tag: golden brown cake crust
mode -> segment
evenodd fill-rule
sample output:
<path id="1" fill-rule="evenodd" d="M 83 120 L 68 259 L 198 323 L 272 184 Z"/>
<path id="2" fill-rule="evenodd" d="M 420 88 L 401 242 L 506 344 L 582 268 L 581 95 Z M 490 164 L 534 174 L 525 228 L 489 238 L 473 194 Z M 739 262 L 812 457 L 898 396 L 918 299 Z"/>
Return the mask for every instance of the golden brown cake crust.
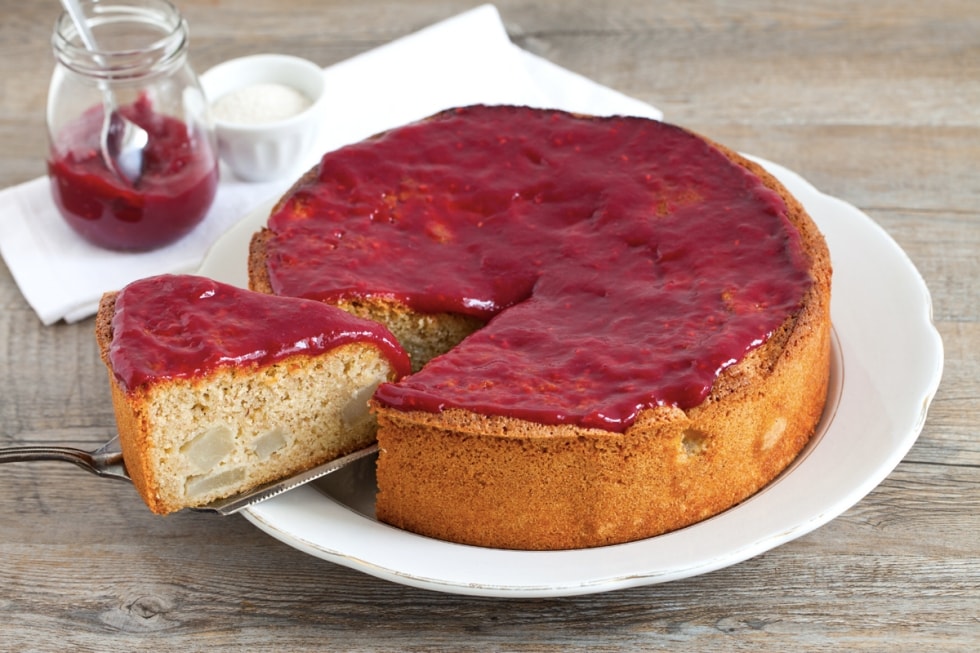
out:
<path id="1" fill-rule="evenodd" d="M 811 438 L 826 401 L 830 364 L 830 258 L 824 239 L 800 203 L 766 170 L 722 145 L 711 143 L 731 161 L 750 171 L 785 200 L 789 222 L 798 230 L 813 282 L 800 307 L 767 341 L 721 373 L 706 400 L 695 408 L 657 407 L 644 410 L 624 434 L 568 425 L 543 425 L 513 417 L 480 415 L 458 408 L 436 413 L 399 410 L 376 403 L 379 445 L 377 515 L 382 521 L 417 533 L 449 541 L 489 547 L 550 550 L 599 546 L 646 538 L 694 523 L 727 509 L 757 492 L 788 466 Z M 267 231 L 254 237 L 249 259 L 250 287 L 271 292 L 264 263 Z"/>
<path id="2" fill-rule="evenodd" d="M 101 298 L 96 317 L 96 339 L 102 360 L 106 366 L 119 437 L 119 441 L 126 464 L 126 470 L 138 492 L 153 512 L 163 514 L 172 510 L 158 499 L 159 492 L 146 458 L 141 454 L 149 448 L 146 440 L 148 429 L 145 421 L 135 407 L 146 403 L 139 393 L 130 398 L 112 372 L 109 351 L 112 340 L 112 319 L 115 312 L 115 303 L 118 292 L 107 292 Z"/>

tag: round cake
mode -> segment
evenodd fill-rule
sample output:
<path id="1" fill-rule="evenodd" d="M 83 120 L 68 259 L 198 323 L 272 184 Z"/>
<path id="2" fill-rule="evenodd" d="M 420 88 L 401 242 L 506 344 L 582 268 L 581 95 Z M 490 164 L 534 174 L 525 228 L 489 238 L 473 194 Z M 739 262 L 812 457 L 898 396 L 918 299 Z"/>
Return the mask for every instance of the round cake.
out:
<path id="1" fill-rule="evenodd" d="M 448 541 L 499 548 L 560 549 L 599 546 L 649 537 L 703 520 L 742 501 L 772 480 L 796 457 L 815 431 L 826 399 L 830 356 L 830 260 L 823 238 L 801 205 L 767 171 L 726 148 L 680 127 L 642 118 L 581 116 L 560 111 L 507 106 L 475 106 L 450 110 L 329 153 L 282 198 L 250 246 L 249 277 L 252 290 L 319 300 L 386 324 L 411 355 L 414 374 L 380 386 L 372 399 L 379 426 L 377 518 L 395 526 Z"/>

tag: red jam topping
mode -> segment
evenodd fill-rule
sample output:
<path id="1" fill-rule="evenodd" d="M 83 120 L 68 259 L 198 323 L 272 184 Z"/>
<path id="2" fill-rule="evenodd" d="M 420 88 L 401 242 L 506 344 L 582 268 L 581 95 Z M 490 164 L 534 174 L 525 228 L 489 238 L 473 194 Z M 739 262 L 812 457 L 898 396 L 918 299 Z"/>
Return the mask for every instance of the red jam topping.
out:
<path id="1" fill-rule="evenodd" d="M 127 391 L 161 379 L 195 377 L 224 366 L 264 366 L 297 354 L 314 356 L 351 342 L 371 342 L 382 350 L 400 377 L 411 370 L 407 355 L 386 328 L 322 303 L 256 293 L 202 277 L 187 275 L 162 275 L 133 282 L 120 291 L 116 299 L 109 358 L 118 380 Z"/>
<path id="2" fill-rule="evenodd" d="M 270 245 L 269 271 L 275 293 L 332 301 L 352 297 L 391 298 L 422 312 L 458 312 L 490 320 L 486 326 L 412 377 L 379 387 L 375 399 L 397 409 L 436 412 L 452 406 L 490 415 L 508 415 L 549 424 L 567 423 L 623 432 L 642 409 L 657 405 L 695 406 L 704 400 L 718 374 L 761 343 L 797 309 L 812 282 L 796 231 L 788 221 L 783 199 L 715 148 L 678 127 L 639 118 L 580 119 L 562 112 L 512 107 L 471 107 L 448 112 L 324 156 L 318 179 L 299 186 L 268 223 L 275 235 Z"/>
<path id="3" fill-rule="evenodd" d="M 101 105 L 93 107 L 56 135 L 48 168 L 55 203 L 68 224 L 83 237 L 94 244 L 114 250 L 145 251 L 171 243 L 190 232 L 205 216 L 215 196 L 218 180 L 218 164 L 212 148 L 195 142 L 199 137 L 189 131 L 185 123 L 154 111 L 145 97 L 136 102 L 120 108 L 121 112 L 149 133 L 149 141 L 144 153 L 142 173 L 134 185 L 110 172 L 100 153 L 99 138 L 103 115 Z"/>

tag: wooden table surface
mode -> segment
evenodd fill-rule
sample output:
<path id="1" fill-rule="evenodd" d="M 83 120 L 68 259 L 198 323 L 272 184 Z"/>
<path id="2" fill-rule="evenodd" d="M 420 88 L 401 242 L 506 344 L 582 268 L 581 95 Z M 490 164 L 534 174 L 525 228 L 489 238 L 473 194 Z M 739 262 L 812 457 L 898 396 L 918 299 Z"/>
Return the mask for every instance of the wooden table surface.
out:
<path id="1" fill-rule="evenodd" d="M 499 0 L 497 7 L 514 42 L 528 50 L 664 110 L 666 117 L 738 149 L 783 163 L 828 193 L 860 207 L 899 243 L 923 275 L 932 293 L 935 320 L 945 344 L 945 375 L 918 441 L 892 474 L 856 506 L 810 534 L 735 566 L 687 580 L 579 597 L 532 599 L 472 598 L 404 587 L 306 555 L 263 534 L 245 520 L 196 513 L 152 517 L 128 485 L 99 479 L 62 463 L 17 464 L 0 467 L 0 651 L 248 650 L 482 650 L 537 651 L 595 650 L 970 651 L 980 646 L 980 361 L 980 261 L 980 4 L 974 0 L 685 2 Z M 44 327 L 24 300 L 5 265 L 0 266 L 0 445 L 64 443 L 90 447 L 104 441 L 114 428 L 107 387 L 93 340 L 93 320 Z M 191 56 L 198 72 L 232 56 L 268 51 L 298 54 L 328 66 L 476 5 L 467 1 L 184 0 L 179 3 L 192 28 Z M 44 105 L 53 60 L 49 43 L 57 2 L 1 0 L 0 5 L 0 188 L 44 175 Z"/>

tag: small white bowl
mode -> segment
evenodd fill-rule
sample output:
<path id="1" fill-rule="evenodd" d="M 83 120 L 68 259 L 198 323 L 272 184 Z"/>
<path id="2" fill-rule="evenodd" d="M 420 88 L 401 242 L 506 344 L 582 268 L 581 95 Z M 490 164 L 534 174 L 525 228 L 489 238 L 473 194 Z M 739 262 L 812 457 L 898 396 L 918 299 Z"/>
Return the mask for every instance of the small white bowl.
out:
<path id="1" fill-rule="evenodd" d="M 200 78 L 207 100 L 212 105 L 226 95 L 256 84 L 275 84 L 288 86 L 306 96 L 312 104 L 301 112 L 286 118 L 258 123 L 232 122 L 214 117 L 214 124 L 221 158 L 238 178 L 248 181 L 269 181 L 297 171 L 313 145 L 317 143 L 325 97 L 325 82 L 322 68 L 310 61 L 293 56 L 274 54 L 258 54 L 226 61 L 206 71 Z"/>

